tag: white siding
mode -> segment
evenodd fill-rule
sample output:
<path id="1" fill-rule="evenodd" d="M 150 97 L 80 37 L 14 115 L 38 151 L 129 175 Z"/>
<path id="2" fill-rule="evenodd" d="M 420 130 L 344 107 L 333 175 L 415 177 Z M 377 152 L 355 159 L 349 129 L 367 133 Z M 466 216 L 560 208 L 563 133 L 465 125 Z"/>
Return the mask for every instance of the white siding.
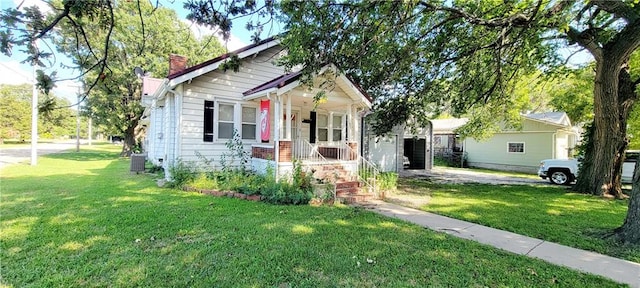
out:
<path id="1" fill-rule="evenodd" d="M 164 114 L 163 116 L 164 107 L 158 107 L 156 108 L 152 108 L 150 115 L 150 125 L 147 137 L 149 144 L 148 159 L 155 165 L 159 165 L 161 164 L 159 160 L 161 159 L 164 152 L 163 126 L 163 122 Z"/>
<path id="2" fill-rule="evenodd" d="M 164 124 L 163 140 L 164 151 L 162 154 L 164 160 L 163 165 L 166 169 L 174 165 L 177 158 L 174 151 L 175 143 L 175 133 L 176 129 L 175 120 L 175 114 L 174 97 L 172 93 L 167 93 L 165 101 L 163 122 Z"/>
<path id="3" fill-rule="evenodd" d="M 399 167 L 398 162 L 398 155 L 402 155 L 399 149 L 398 137 L 397 133 L 392 135 L 373 137 L 369 139 L 369 144 L 368 155 L 365 157 L 378 166 L 381 171 L 390 172 L 398 172 Z"/>
<path id="4" fill-rule="evenodd" d="M 219 165 L 221 157 L 224 153 L 229 153 L 225 144 L 228 139 L 218 139 L 217 125 L 214 125 L 214 142 L 203 142 L 204 100 L 228 103 L 235 106 L 235 127 L 240 128 L 241 106 L 259 107 L 259 100 L 251 101 L 242 101 L 242 93 L 264 83 L 282 75 L 285 70 L 281 67 L 277 67 L 274 63 L 281 49 L 280 47 L 275 47 L 262 52 L 254 57 L 249 57 L 243 60 L 239 72 L 215 70 L 183 84 L 182 113 L 182 120 L 180 132 L 180 139 L 181 151 L 180 158 L 185 161 L 202 162 L 195 154 L 199 153 L 208 159 L 215 165 Z M 244 147 L 247 152 L 251 152 L 251 145 L 259 143 L 259 138 L 254 142 L 245 142 Z M 272 99 L 271 108 L 271 119 L 274 119 L 274 104 Z M 216 104 L 213 119 L 217 120 L 218 109 Z M 274 124 L 271 128 L 273 133 Z"/>

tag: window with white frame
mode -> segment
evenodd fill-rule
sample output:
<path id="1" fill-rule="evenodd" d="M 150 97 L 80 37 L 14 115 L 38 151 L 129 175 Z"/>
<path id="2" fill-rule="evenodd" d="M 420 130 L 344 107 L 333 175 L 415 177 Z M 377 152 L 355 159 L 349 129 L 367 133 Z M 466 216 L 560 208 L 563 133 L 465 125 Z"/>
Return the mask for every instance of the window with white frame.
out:
<path id="1" fill-rule="evenodd" d="M 523 142 L 508 142 L 508 153 L 524 153 L 525 151 L 525 143 Z"/>
<path id="2" fill-rule="evenodd" d="M 334 141 L 338 141 L 342 140 L 342 128 L 343 130 L 342 122 L 343 116 L 341 115 L 333 115 L 332 120 L 332 133 L 332 140 Z"/>
<path id="3" fill-rule="evenodd" d="M 317 124 L 318 138 L 319 141 L 328 141 L 328 115 L 324 114 L 318 114 L 316 124 Z"/>
<path id="4" fill-rule="evenodd" d="M 234 105 L 230 104 L 224 104 L 220 103 L 218 106 L 218 139 L 229 139 L 233 138 L 234 124 Z"/>
<path id="5" fill-rule="evenodd" d="M 257 109 L 254 107 L 242 107 L 242 139 L 251 140 L 256 140 L 257 118 Z"/>

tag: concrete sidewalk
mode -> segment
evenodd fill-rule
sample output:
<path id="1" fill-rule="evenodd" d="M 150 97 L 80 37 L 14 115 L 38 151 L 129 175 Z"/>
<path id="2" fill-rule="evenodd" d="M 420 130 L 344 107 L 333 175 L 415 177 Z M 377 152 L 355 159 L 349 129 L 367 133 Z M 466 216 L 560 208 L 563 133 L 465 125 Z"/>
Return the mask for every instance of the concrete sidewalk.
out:
<path id="1" fill-rule="evenodd" d="M 514 253 L 540 259 L 558 265 L 567 267 L 588 273 L 605 277 L 621 283 L 627 284 L 633 287 L 640 288 L 640 264 L 592 252 L 569 247 L 488 227 L 464 221 L 454 219 L 434 214 L 381 201 L 372 201 L 361 206 L 365 208 L 386 216 L 405 220 L 435 231 L 444 232 L 453 236 L 471 240 L 496 247 Z"/>

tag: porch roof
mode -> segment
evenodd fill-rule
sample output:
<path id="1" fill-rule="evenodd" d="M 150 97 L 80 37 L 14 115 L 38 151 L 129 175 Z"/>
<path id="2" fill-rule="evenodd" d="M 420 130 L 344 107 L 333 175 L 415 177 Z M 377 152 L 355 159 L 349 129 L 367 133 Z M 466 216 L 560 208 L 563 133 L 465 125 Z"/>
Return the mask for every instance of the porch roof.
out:
<path id="1" fill-rule="evenodd" d="M 265 93 L 260 93 L 272 89 L 279 89 L 298 80 L 302 74 L 301 71 L 282 75 L 274 79 L 264 83 L 242 93 L 244 97 L 245 95 L 245 99 L 251 99 L 256 98 L 263 95 Z"/>
<path id="2" fill-rule="evenodd" d="M 266 96 L 271 92 L 275 92 L 280 95 L 292 90 L 301 85 L 300 80 L 302 74 L 302 70 L 282 75 L 248 90 L 243 93 L 243 100 L 251 100 Z M 347 94 L 353 99 L 365 104 L 370 109 L 372 105 L 372 98 L 358 85 L 348 77 L 341 73 L 336 78 L 336 82 L 345 92 L 349 91 Z M 334 65 L 329 64 L 321 69 L 320 75 L 329 69 L 338 70 Z"/>

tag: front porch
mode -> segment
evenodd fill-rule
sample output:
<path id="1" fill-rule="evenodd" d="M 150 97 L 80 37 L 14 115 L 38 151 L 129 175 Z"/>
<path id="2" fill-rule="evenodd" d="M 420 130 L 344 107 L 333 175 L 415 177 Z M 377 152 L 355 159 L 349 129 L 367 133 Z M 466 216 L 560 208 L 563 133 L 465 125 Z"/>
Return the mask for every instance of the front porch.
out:
<path id="1" fill-rule="evenodd" d="M 339 75 L 335 67 L 328 65 L 315 76 L 312 83 L 302 82 L 300 72 L 282 75 L 243 93 L 243 100 L 260 102 L 259 116 L 260 143 L 251 145 L 252 165 L 254 171 L 263 172 L 272 171 L 279 180 L 292 174 L 295 165 L 301 165 L 302 169 L 322 183 L 335 183 L 338 188 L 344 183 L 357 181 L 375 191 L 375 186 L 371 177 L 361 177 L 361 175 L 377 175 L 375 167 L 360 155 L 362 118 L 371 107 L 370 98 L 344 75 Z"/>
<path id="2" fill-rule="evenodd" d="M 253 145 L 251 163 L 254 171 L 273 172 L 278 179 L 287 179 L 294 173 L 295 165 L 300 165 L 303 171 L 309 174 L 320 183 L 331 184 L 334 199 L 339 199 L 345 203 L 360 202 L 380 197 L 376 182 L 378 171 L 375 166 L 359 155 L 357 143 L 351 142 L 345 142 L 334 144 L 311 144 L 303 140 L 292 141 L 280 140 L 277 149 L 270 145 Z"/>
<path id="3" fill-rule="evenodd" d="M 354 142 L 343 142 L 327 144 L 312 144 L 305 140 L 299 139 L 295 141 L 285 140 L 281 140 L 277 142 L 277 150 L 274 145 L 268 144 L 260 144 L 252 145 L 252 166 L 255 171 L 268 171 L 269 167 L 275 171 L 277 179 L 283 177 L 291 173 L 295 162 L 302 166 L 304 170 L 311 171 L 323 171 L 327 169 L 323 167 L 339 167 L 346 172 L 353 174 L 358 173 L 358 163 L 361 158 L 358 152 L 358 143 Z M 329 182 L 334 182 L 341 179 L 330 179 L 324 175 L 314 174 L 314 178 Z M 356 175 L 341 175 L 343 177 Z"/>

